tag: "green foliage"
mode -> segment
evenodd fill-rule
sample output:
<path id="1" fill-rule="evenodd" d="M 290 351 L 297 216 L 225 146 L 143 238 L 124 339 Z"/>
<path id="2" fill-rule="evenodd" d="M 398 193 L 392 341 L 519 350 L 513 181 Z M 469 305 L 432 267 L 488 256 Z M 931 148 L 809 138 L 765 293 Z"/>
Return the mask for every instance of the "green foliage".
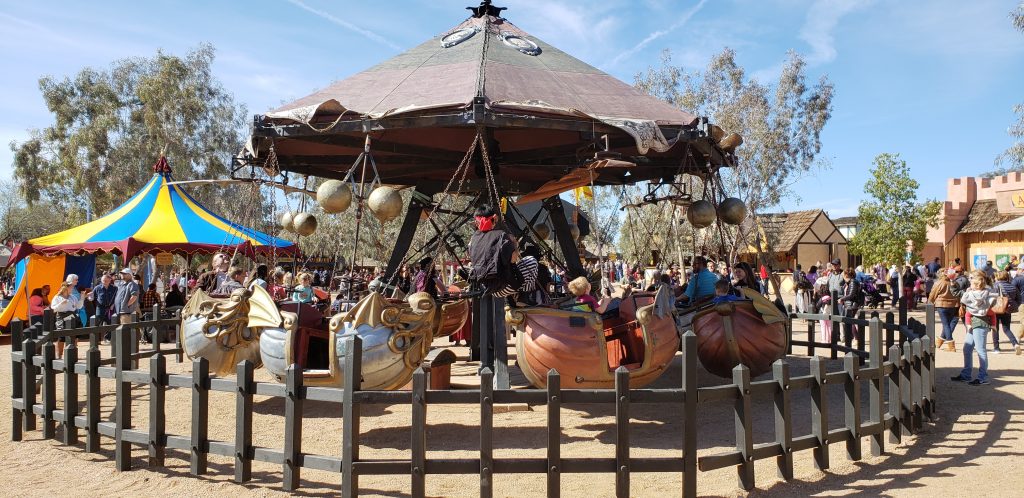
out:
<path id="1" fill-rule="evenodd" d="M 46 204 L 40 203 L 33 205 L 28 205 L 22 197 L 16 184 L 9 181 L 0 182 L 0 241 L 21 241 L 44 235 L 73 226 L 74 221 L 62 216 Z"/>
<path id="2" fill-rule="evenodd" d="M 242 148 L 247 112 L 212 74 L 214 47 L 204 43 L 183 57 L 158 52 L 154 57 L 135 57 L 116 61 L 107 69 L 84 68 L 74 76 L 59 78 L 44 75 L 38 84 L 53 118 L 53 123 L 42 129 L 31 130 L 29 141 L 10 144 L 15 154 L 14 176 L 26 201 L 32 203 L 43 201 L 57 211 L 81 218 L 81 212 L 89 207 L 96 216 L 105 214 L 122 202 L 152 175 L 151 167 L 164 150 L 177 179 L 217 178 L 228 175 L 231 157 Z M 194 192 L 200 201 L 235 220 L 253 216 L 254 204 L 237 202 L 244 189 L 223 190 L 210 188 Z"/>
<path id="3" fill-rule="evenodd" d="M 861 202 L 858 212 L 858 231 L 850 242 L 850 252 L 863 256 L 865 263 L 885 262 L 890 263 L 904 261 L 908 240 L 913 242 L 913 260 L 919 260 L 926 241 L 928 227 L 937 225 L 941 204 L 934 200 L 917 202 L 918 182 L 911 177 L 907 163 L 896 154 L 883 153 L 876 157 L 864 190 L 872 198 Z"/>

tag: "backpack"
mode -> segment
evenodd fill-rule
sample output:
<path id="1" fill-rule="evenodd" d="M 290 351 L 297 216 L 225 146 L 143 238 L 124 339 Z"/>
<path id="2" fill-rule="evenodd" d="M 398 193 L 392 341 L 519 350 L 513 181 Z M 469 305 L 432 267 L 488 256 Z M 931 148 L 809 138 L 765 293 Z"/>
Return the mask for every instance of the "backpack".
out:
<path id="1" fill-rule="evenodd" d="M 506 232 L 497 229 L 484 232 L 475 232 L 471 239 L 469 252 L 472 265 L 472 278 L 492 291 L 506 287 L 514 279 L 511 261 L 514 246 Z"/>

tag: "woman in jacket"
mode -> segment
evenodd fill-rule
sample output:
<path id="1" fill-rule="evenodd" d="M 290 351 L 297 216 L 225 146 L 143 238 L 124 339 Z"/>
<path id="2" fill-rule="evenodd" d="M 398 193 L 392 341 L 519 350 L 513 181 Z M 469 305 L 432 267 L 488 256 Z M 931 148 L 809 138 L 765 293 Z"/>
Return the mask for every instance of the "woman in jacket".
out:
<path id="1" fill-rule="evenodd" d="M 918 275 L 911 265 L 907 264 L 904 268 L 902 275 L 903 294 L 906 298 L 906 305 L 908 309 L 912 310 L 916 309 L 917 301 L 917 296 L 915 292 L 916 284 L 919 277 Z"/>
<path id="2" fill-rule="evenodd" d="M 855 318 L 863 305 L 864 301 L 864 297 L 860 281 L 856 277 L 856 272 L 852 269 L 848 268 L 843 272 L 842 279 L 840 300 L 841 310 L 845 317 L 851 318 Z M 854 338 L 854 334 L 855 330 L 852 324 L 844 324 L 844 343 L 851 344 Z"/>
<path id="3" fill-rule="evenodd" d="M 56 317 L 56 330 L 63 330 L 68 327 L 69 322 L 72 329 L 76 324 L 75 316 L 83 306 L 82 300 L 72 294 L 72 285 L 66 281 L 61 284 L 60 289 L 51 302 L 51 307 Z M 62 336 L 57 343 L 57 357 L 62 359 L 65 341 Z"/>
<path id="4" fill-rule="evenodd" d="M 1000 354 L 1002 351 L 999 344 L 999 328 L 1001 328 L 1004 334 L 1008 337 L 1015 354 L 1020 355 L 1022 350 L 1020 345 L 1017 339 L 1011 330 L 1011 316 L 1019 310 L 1021 297 L 1019 291 L 1010 281 L 1010 277 L 1008 271 L 998 271 L 995 276 L 995 281 L 993 286 L 997 294 L 1003 296 L 1007 297 L 1007 305 L 1003 313 L 996 314 L 996 325 L 993 331 L 993 346 L 995 354 Z"/>
<path id="5" fill-rule="evenodd" d="M 959 320 L 959 299 L 954 294 L 950 277 L 956 274 L 954 270 L 940 272 L 928 298 L 929 302 L 933 303 L 938 313 L 942 328 L 941 334 L 936 343 L 936 348 L 940 350 L 945 343 L 947 351 L 956 352 L 954 332 Z"/>

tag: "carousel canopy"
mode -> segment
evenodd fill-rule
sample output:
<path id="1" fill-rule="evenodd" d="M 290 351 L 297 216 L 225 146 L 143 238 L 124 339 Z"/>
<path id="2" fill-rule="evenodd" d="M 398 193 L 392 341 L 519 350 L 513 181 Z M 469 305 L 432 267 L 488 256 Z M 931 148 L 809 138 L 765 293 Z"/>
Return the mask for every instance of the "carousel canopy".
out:
<path id="1" fill-rule="evenodd" d="M 168 252 L 177 253 L 205 253 L 237 250 L 244 254 L 295 254 L 298 248 L 293 243 L 226 220 L 201 205 L 179 185 L 169 185 L 171 173 L 162 157 L 150 181 L 123 204 L 108 214 L 91 222 L 57 233 L 29 240 L 16 247 L 9 264 L 13 264 L 30 254 L 39 253 L 47 255 L 107 252 L 118 253 L 128 260 L 140 253 Z"/>
<path id="2" fill-rule="evenodd" d="M 439 191 L 446 185 L 481 127 L 486 129 L 490 159 L 502 173 L 515 169 L 515 175 L 499 174 L 499 189 L 512 194 L 528 193 L 575 170 L 605 149 L 622 158 L 615 166 L 603 169 L 592 181 L 596 185 L 630 183 L 688 173 L 701 174 L 730 163 L 730 154 L 718 146 L 708 122 L 644 93 L 542 41 L 504 19 L 488 0 L 466 21 L 408 51 L 257 118 L 249 151 L 255 159 L 274 157 L 282 170 L 325 177 L 340 177 L 357 157 L 368 135 L 382 182 L 415 186 L 423 192 Z M 479 167 L 465 187 L 478 191 L 483 176 Z"/>

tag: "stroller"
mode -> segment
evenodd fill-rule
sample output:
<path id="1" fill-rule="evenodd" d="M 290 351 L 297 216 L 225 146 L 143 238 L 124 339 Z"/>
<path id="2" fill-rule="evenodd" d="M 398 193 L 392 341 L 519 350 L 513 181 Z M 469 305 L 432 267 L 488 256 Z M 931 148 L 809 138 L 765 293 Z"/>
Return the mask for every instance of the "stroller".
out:
<path id="1" fill-rule="evenodd" d="M 882 292 L 874 279 L 864 279 L 862 288 L 865 296 L 865 306 L 874 309 L 886 303 L 889 297 L 887 293 Z"/>

